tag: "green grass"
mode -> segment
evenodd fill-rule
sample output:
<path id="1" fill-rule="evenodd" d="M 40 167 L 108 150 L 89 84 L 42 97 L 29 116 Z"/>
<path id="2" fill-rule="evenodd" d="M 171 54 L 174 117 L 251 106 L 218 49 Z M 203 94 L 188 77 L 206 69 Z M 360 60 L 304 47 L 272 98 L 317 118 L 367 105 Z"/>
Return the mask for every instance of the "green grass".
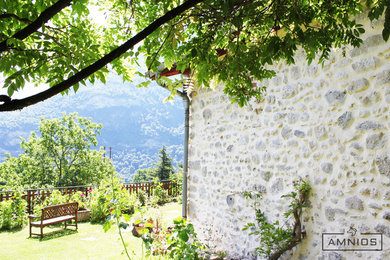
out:
<path id="1" fill-rule="evenodd" d="M 20 230 L 8 232 L 5 231 L 0 233 L 0 259 L 92 259 L 127 259 L 122 253 L 124 249 L 119 237 L 116 226 L 105 233 L 102 226 L 98 224 L 83 223 L 79 223 L 78 232 L 71 230 L 64 230 L 63 226 L 47 227 L 44 228 L 45 238 L 42 240 L 35 236 L 29 239 L 29 233 L 28 226 Z M 171 224 L 173 219 L 181 215 L 181 205 L 177 203 L 170 203 L 158 209 L 153 209 L 148 215 L 154 215 L 160 217 L 166 225 Z M 128 250 L 133 257 L 131 259 L 142 259 L 142 240 L 133 236 L 130 227 L 122 232 L 126 243 L 128 243 Z M 39 228 L 32 231 L 39 232 Z"/>

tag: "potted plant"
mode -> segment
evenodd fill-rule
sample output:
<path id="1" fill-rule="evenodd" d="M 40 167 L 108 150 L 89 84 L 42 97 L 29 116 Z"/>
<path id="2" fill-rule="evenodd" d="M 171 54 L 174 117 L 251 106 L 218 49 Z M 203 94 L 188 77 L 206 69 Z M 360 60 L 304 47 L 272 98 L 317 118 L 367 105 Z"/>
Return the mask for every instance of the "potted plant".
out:
<path id="1" fill-rule="evenodd" d="M 149 219 L 136 219 L 133 224 L 133 227 L 132 234 L 137 237 L 141 237 L 144 234 L 153 232 L 154 224 L 154 222 L 152 218 L 147 218 Z"/>

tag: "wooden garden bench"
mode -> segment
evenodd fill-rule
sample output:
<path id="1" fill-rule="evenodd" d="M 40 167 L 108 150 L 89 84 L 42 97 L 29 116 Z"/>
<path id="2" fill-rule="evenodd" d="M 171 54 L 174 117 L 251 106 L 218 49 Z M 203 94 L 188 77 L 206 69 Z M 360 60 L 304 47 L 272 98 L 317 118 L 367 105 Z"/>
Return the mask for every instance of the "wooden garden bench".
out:
<path id="1" fill-rule="evenodd" d="M 42 213 L 40 217 L 38 216 L 29 215 L 29 225 L 30 235 L 39 235 L 43 239 L 43 228 L 46 226 L 62 222 L 65 222 L 65 229 L 68 226 L 75 226 L 77 231 L 78 227 L 77 224 L 77 220 L 78 202 L 72 202 L 68 203 L 45 207 L 42 209 Z M 40 227 L 41 232 L 40 234 L 32 233 L 32 226 L 36 227 Z M 76 224 L 67 224 L 67 222 L 74 219 Z M 40 218 L 40 221 L 31 222 L 33 221 L 31 220 Z"/>

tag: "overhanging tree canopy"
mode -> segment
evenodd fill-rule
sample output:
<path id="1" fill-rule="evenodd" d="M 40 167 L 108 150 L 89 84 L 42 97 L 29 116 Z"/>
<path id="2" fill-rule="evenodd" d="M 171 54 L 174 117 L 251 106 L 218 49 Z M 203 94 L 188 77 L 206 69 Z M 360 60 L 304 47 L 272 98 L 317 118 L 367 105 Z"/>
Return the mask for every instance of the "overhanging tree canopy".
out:
<path id="1" fill-rule="evenodd" d="M 156 73 L 162 59 L 168 68 L 175 65 L 178 70 L 183 71 L 190 68 L 199 84 L 207 86 L 212 79 L 226 82 L 225 92 L 231 96 L 232 101 L 244 106 L 251 97 L 260 98 L 264 88 L 254 88 L 251 81 L 252 77 L 259 80 L 272 77 L 275 73 L 265 67 L 281 59 L 293 64 L 295 51 L 299 45 L 306 51 L 308 62 L 313 61 L 318 54 L 320 62 L 327 58 L 332 47 L 347 44 L 358 46 L 361 42 L 360 36 L 364 31 L 361 25 L 357 24 L 351 19 L 368 8 L 370 20 L 377 18 L 385 12 L 385 23 L 382 37 L 387 40 L 390 33 L 390 7 L 390 0 L 338 0 L 334 1 L 322 0 L 294 0 L 290 1 L 274 0 L 157 0 L 152 1 L 138 0 L 27 0 L 23 1 L 5 0 L 0 3 L 0 72 L 5 78 L 3 87 L 7 88 L 9 96 L 0 96 L 0 111 L 17 110 L 44 100 L 62 92 L 67 92 L 72 86 L 75 92 L 82 83 L 100 81 L 104 82 L 109 70 L 114 71 L 129 81 L 133 75 L 129 65 L 136 63 L 140 54 L 145 56 L 148 69 Z M 36 95 L 19 100 L 12 99 L 12 93 L 24 87 L 25 82 L 44 83 L 50 84 L 51 88 Z M 107 22 L 101 26 L 91 18 L 91 5 L 100 8 L 105 16 Z M 168 85 L 174 94 L 176 85 L 171 83 Z"/>

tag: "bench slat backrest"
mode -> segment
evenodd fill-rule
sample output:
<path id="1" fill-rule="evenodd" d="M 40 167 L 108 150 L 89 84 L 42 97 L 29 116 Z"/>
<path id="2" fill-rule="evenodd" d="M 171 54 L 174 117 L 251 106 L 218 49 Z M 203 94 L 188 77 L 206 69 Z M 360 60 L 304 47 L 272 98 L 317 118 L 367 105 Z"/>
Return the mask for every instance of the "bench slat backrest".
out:
<path id="1" fill-rule="evenodd" d="M 49 206 L 42 209 L 42 215 L 41 220 L 50 219 L 57 217 L 69 215 L 75 215 L 77 214 L 78 206 L 78 202 L 72 202 L 68 203 L 51 206 Z"/>

